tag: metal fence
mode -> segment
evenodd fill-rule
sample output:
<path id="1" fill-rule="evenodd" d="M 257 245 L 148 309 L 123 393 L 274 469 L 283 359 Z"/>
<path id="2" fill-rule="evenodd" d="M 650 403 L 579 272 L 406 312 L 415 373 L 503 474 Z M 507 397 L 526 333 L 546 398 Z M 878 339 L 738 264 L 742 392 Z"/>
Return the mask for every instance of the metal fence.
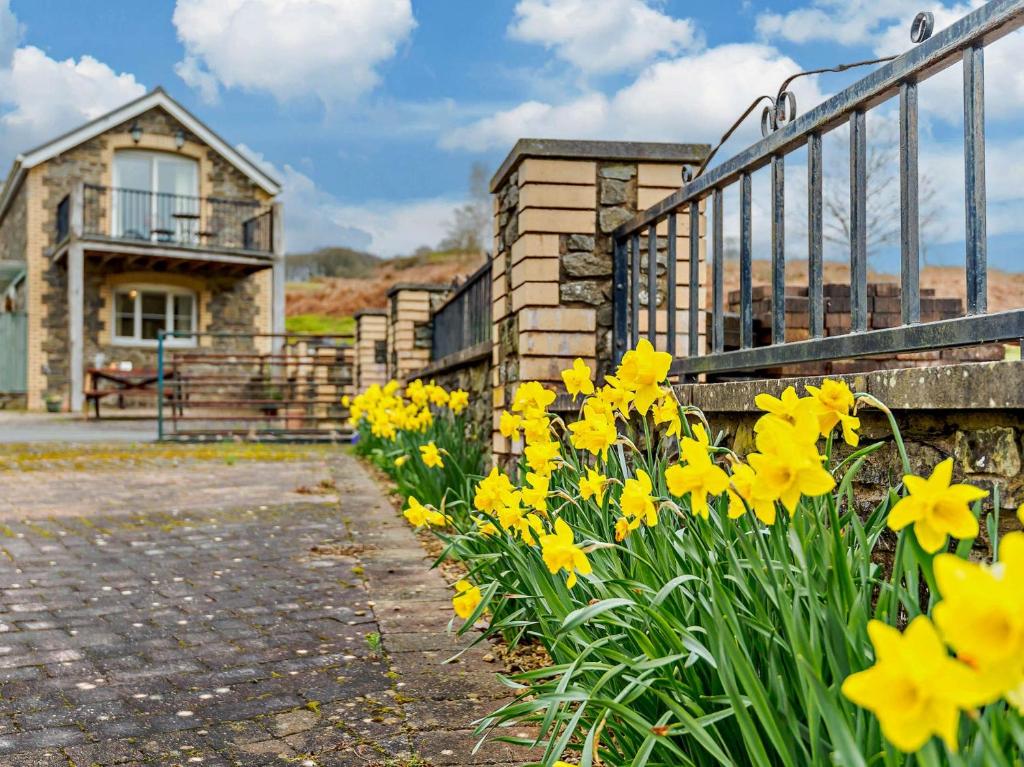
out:
<path id="1" fill-rule="evenodd" d="M 617 357 L 639 339 L 641 302 L 641 253 L 647 252 L 647 333 L 653 342 L 656 337 L 657 256 L 660 247 L 667 251 L 667 349 L 676 350 L 676 241 L 677 213 L 689 214 L 689 354 L 674 361 L 672 374 L 723 373 L 782 365 L 959 346 L 1024 338 L 1024 309 L 987 313 L 986 211 L 983 61 L 985 47 L 1024 24 L 1024 0 L 993 0 L 800 116 L 794 118 L 795 99 L 783 90 L 766 113 L 767 135 L 758 143 L 685 184 L 678 191 L 619 227 L 614 233 L 614 342 Z M 963 78 L 967 316 L 921 323 L 919 278 L 918 83 L 959 62 L 963 63 Z M 866 112 L 890 98 L 899 98 L 899 158 L 901 238 L 901 326 L 868 331 L 867 272 L 867 181 Z M 850 203 L 851 333 L 825 337 L 823 319 L 822 136 L 845 123 L 850 129 Z M 784 162 L 787 154 L 807 146 L 808 290 L 810 340 L 785 342 Z M 753 349 L 751 173 L 771 165 L 772 344 Z M 731 186 L 738 186 L 740 279 L 739 350 L 724 351 L 723 193 Z M 712 260 L 710 352 L 701 349 L 699 205 L 709 198 L 712 211 L 710 254 Z M 656 227 L 665 221 L 667 235 L 660 244 Z"/>
<path id="2" fill-rule="evenodd" d="M 491 341 L 492 330 L 491 279 L 491 261 L 487 262 L 451 294 L 432 316 L 432 342 L 431 359 L 436 361 L 455 353 Z"/>
<path id="3" fill-rule="evenodd" d="M 351 438 L 347 409 L 341 405 L 342 396 L 352 394 L 354 353 L 352 336 L 293 334 L 161 333 L 158 342 L 157 381 L 158 439 L 179 441 L 241 439 L 265 441 L 339 441 Z"/>
<path id="4" fill-rule="evenodd" d="M 85 184 L 84 188 L 83 211 L 83 234 L 168 244 L 271 252 L 273 247 L 272 210 L 260 201 L 201 197 Z M 67 197 L 59 206 L 57 219 L 58 235 L 67 233 Z"/>

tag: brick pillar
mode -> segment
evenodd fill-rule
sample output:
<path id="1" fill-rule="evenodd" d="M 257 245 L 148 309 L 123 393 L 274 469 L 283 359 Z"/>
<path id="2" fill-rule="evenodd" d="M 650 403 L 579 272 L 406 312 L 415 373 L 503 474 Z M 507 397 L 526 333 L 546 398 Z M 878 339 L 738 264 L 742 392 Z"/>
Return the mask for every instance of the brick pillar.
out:
<path id="1" fill-rule="evenodd" d="M 612 356 L 612 231 L 636 213 L 679 189 L 683 166 L 699 164 L 709 149 L 708 145 L 589 141 L 520 140 L 491 180 L 494 203 L 493 320 L 494 324 L 492 370 L 494 420 L 493 451 L 498 462 L 521 449 L 500 435 L 497 417 L 510 405 L 518 382 L 537 379 L 562 390 L 560 371 L 571 365 L 574 358 L 582 356 L 599 378 L 610 371 Z M 677 216 L 677 263 L 678 353 L 687 348 L 689 223 L 686 215 Z M 657 313 L 658 326 L 663 332 L 668 313 L 663 309 Z M 646 331 L 646 311 L 641 311 L 641 330 Z M 656 305 L 666 303 L 661 290 Z"/>
<path id="2" fill-rule="evenodd" d="M 445 285 L 400 283 L 393 286 L 388 293 L 387 354 L 387 377 L 402 380 L 423 368 L 429 363 L 431 356 L 431 328 L 430 321 L 432 309 L 438 304 L 448 290 Z"/>
<path id="3" fill-rule="evenodd" d="M 356 393 L 360 393 L 373 384 L 384 384 L 387 380 L 387 312 L 382 309 L 367 309 L 356 312 L 354 316 L 355 321 L 354 386 Z"/>

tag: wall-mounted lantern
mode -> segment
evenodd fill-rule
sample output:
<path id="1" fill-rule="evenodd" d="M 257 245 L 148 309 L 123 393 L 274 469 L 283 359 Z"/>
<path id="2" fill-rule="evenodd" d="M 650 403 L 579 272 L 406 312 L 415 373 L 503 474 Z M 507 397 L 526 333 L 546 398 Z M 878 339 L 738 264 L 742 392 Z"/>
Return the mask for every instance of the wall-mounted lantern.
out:
<path id="1" fill-rule="evenodd" d="M 130 134 L 132 139 L 136 144 L 140 142 L 143 132 L 141 127 L 136 120 L 132 125 L 130 129 Z"/>
<path id="2" fill-rule="evenodd" d="M 175 145 L 178 150 L 182 149 L 185 143 L 186 139 L 185 135 L 182 129 L 179 128 L 175 134 Z"/>

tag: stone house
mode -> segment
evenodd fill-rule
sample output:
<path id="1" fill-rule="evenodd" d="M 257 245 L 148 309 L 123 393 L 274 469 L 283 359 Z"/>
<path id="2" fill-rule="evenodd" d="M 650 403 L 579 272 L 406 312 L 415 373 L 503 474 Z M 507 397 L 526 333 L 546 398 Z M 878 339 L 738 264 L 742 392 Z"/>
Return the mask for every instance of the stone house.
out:
<path id="1" fill-rule="evenodd" d="M 0 366 L 24 368 L 23 392 L 29 409 L 41 408 L 47 397 L 59 397 L 72 412 L 83 409 L 88 368 L 131 363 L 134 369 L 155 367 L 159 331 L 177 333 L 164 342 L 173 345 L 273 347 L 272 340 L 251 335 L 284 331 L 283 232 L 278 182 L 159 88 L 144 96 L 18 156 L 0 193 L 0 264 L 20 264 L 25 275 L 5 304 L 24 313 L 24 359 L 5 359 L 16 346 L 0 350 Z"/>

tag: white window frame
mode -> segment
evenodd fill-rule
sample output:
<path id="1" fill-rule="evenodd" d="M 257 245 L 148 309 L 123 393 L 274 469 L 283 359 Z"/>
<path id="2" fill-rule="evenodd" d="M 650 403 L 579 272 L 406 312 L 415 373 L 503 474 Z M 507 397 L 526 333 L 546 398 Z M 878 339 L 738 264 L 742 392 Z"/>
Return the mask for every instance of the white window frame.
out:
<path id="1" fill-rule="evenodd" d="M 163 293 L 165 297 L 165 328 L 174 329 L 174 314 L 173 297 L 185 295 L 192 297 L 192 311 L 191 324 L 193 335 L 186 337 L 165 337 L 164 342 L 165 347 L 196 347 L 198 338 L 194 334 L 198 332 L 199 296 L 196 291 L 176 286 L 143 283 L 137 284 L 118 285 L 113 288 L 110 311 L 111 329 L 111 340 L 113 345 L 137 347 L 156 348 L 159 343 L 157 339 L 145 339 L 141 337 L 142 320 L 141 299 L 143 293 Z M 133 336 L 119 336 L 118 309 L 118 295 L 129 294 L 133 291 L 137 292 L 134 299 Z"/>
<path id="2" fill-rule="evenodd" d="M 123 236 L 120 214 L 120 196 L 117 190 L 126 189 L 130 191 L 148 193 L 150 197 L 149 225 L 152 230 L 158 217 L 158 160 L 169 158 L 182 163 L 190 163 L 194 168 L 195 186 L 185 197 L 195 199 L 197 207 L 201 205 L 199 194 L 201 166 L 198 159 L 188 156 L 156 150 L 127 148 L 115 150 L 112 165 L 113 190 L 111 190 L 111 234 L 115 237 Z M 121 181 L 117 158 L 129 155 L 146 159 L 149 163 L 149 189 L 136 189 L 124 187 Z M 182 232 L 178 232 L 178 236 L 173 242 L 198 239 L 194 230 L 191 237 L 184 237 Z M 157 234 L 150 232 L 149 240 L 160 242 Z"/>

